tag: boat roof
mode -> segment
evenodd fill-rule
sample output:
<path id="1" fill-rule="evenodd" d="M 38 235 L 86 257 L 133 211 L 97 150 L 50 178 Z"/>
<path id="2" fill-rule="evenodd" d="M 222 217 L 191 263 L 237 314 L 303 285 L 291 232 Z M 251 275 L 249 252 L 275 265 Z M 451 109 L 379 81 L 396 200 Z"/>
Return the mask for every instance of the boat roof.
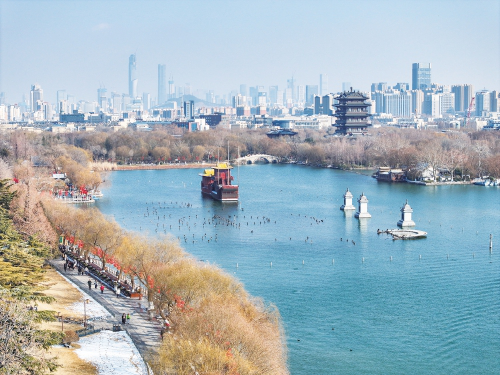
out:
<path id="1" fill-rule="evenodd" d="M 230 169 L 234 168 L 227 163 L 225 162 L 223 163 L 217 163 L 216 166 L 213 167 L 214 171 L 216 169 Z"/>
<path id="2" fill-rule="evenodd" d="M 204 172 L 199 174 L 201 176 L 205 177 L 209 177 L 214 176 L 214 169 L 212 168 L 208 169 L 205 169 Z"/>

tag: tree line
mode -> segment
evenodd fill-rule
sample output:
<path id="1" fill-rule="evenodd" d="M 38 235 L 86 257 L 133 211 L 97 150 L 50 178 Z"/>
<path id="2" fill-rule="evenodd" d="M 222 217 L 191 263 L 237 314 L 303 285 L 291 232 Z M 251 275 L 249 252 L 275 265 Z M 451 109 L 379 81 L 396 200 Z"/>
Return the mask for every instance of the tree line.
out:
<path id="1" fill-rule="evenodd" d="M 140 163 L 212 162 L 253 154 L 270 154 L 284 161 L 293 161 L 345 169 L 358 167 L 371 168 L 382 166 L 408 169 L 412 177 L 417 177 L 426 168 L 447 170 L 452 178 L 477 177 L 487 175 L 498 178 L 500 173 L 500 137 L 498 132 L 492 131 L 467 132 L 463 131 L 441 132 L 429 130 L 402 129 L 387 127 L 370 129 L 368 136 L 350 138 L 333 136 L 331 130 L 299 130 L 297 136 L 273 139 L 267 138 L 265 129 L 240 129 L 233 131 L 218 129 L 205 132 L 187 132 L 179 137 L 178 130 L 167 127 L 160 127 L 150 132 L 140 132 L 130 129 L 113 132 L 87 132 L 64 134 L 31 134 L 15 132 L 0 139 L 0 155 L 7 159 L 18 160 L 35 156 L 40 165 L 50 166 L 53 170 L 80 171 L 71 176 L 76 181 L 96 187 L 99 183 L 97 175 L 92 175 L 90 168 L 84 172 L 73 166 L 89 167 L 92 162 L 106 162 L 122 164 Z"/>
<path id="2" fill-rule="evenodd" d="M 286 374 L 286 349 L 278 311 L 273 307 L 249 296 L 239 282 L 216 267 L 192 259 L 180 246 L 178 240 L 168 236 L 157 238 L 152 238 L 122 230 L 114 220 L 103 215 L 95 208 L 83 210 L 47 199 L 44 204 L 47 215 L 57 231 L 74 245 L 82 259 L 94 258 L 100 262 L 99 266 L 103 268 L 108 266 L 117 271 L 120 279 L 126 278 L 134 290 L 138 286 L 145 290 L 149 306 L 171 323 L 171 334 L 165 335 L 158 356 L 151 362 L 156 373 L 191 373 L 194 367 L 199 373 Z"/>

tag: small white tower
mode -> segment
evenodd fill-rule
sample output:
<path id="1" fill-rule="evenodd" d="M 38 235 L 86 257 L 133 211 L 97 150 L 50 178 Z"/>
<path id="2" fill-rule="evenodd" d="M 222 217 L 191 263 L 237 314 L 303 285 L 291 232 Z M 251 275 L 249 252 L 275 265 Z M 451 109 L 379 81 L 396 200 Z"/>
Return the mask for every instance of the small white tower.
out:
<path id="1" fill-rule="evenodd" d="M 398 221 L 397 225 L 400 227 L 410 227 L 415 226 L 415 222 L 412 219 L 412 214 L 413 210 L 412 209 L 408 203 L 407 199 L 406 201 L 402 208 L 401 209 L 401 220 Z"/>
<path id="2" fill-rule="evenodd" d="M 353 204 L 352 203 L 353 195 L 349 190 L 348 187 L 344 195 L 344 203 L 340 208 L 340 209 L 345 211 L 348 210 L 355 210 L 355 208 Z"/>
<path id="3" fill-rule="evenodd" d="M 365 196 L 363 192 L 358 200 L 359 206 L 358 212 L 355 213 L 355 217 L 358 218 L 371 218 L 371 215 L 368 213 L 367 208 L 368 200 L 366 196 Z"/>

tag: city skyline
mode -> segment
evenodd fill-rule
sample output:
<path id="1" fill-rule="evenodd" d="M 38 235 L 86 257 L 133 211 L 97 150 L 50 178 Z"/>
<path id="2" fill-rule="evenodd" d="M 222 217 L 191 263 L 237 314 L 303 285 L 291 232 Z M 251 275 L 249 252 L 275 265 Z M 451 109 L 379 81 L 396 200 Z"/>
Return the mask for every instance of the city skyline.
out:
<path id="1" fill-rule="evenodd" d="M 401 82 L 412 83 L 412 64 L 416 62 L 432 63 L 432 82 L 446 85 L 473 84 L 476 90 L 487 89 L 494 90 L 500 88 L 500 3 L 493 0 L 484 0 L 472 3 L 465 1 L 408 1 L 403 4 L 396 1 L 359 2 L 317 1 L 306 4 L 296 1 L 249 1 L 243 2 L 215 1 L 208 4 L 200 1 L 174 2 L 126 2 L 77 1 L 69 3 L 57 1 L 17 1 L 3 0 L 0 4 L 0 92 L 5 92 L 7 102 L 14 103 L 29 95 L 30 86 L 37 84 L 43 89 L 46 100 L 55 103 L 57 90 L 64 90 L 79 100 L 93 101 L 99 88 L 106 88 L 107 92 L 130 93 L 130 56 L 134 54 L 134 78 L 138 96 L 145 92 L 156 100 L 158 92 L 158 65 L 165 64 L 165 72 L 179 87 L 189 85 L 193 93 L 212 90 L 221 96 L 240 89 L 240 85 L 287 88 L 287 81 L 292 78 L 296 85 L 321 86 L 320 75 L 324 75 L 329 93 L 341 91 L 344 82 L 350 82 L 355 89 L 369 91 L 372 82 L 388 82 L 389 86 Z M 478 38 L 477 29 L 489 38 Z"/>

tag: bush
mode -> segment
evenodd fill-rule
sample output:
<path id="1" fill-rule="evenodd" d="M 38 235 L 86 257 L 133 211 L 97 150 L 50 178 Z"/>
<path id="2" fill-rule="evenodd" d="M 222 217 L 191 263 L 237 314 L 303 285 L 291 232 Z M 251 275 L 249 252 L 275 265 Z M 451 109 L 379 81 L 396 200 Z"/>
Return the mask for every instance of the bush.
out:
<path id="1" fill-rule="evenodd" d="M 67 344 L 71 344 L 73 342 L 77 342 L 79 341 L 79 337 L 75 330 L 69 330 L 64 332 L 63 343 Z"/>

